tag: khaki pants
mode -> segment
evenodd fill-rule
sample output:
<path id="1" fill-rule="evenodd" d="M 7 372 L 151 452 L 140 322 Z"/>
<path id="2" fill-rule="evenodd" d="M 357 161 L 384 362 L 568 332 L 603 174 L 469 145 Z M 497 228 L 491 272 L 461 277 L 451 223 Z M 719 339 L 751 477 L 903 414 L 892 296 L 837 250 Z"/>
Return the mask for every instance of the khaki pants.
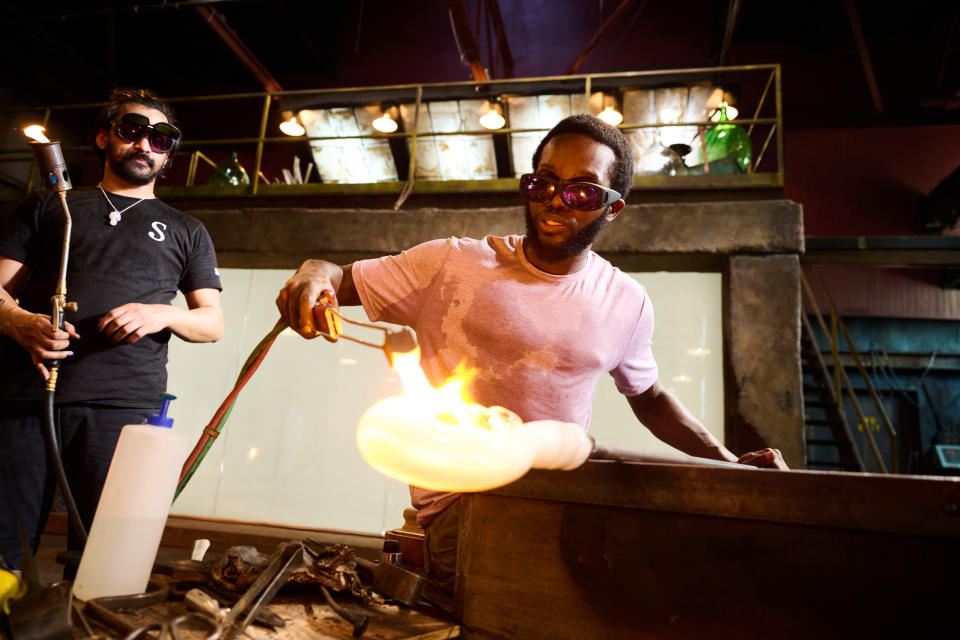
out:
<path id="1" fill-rule="evenodd" d="M 452 592 L 454 587 L 457 565 L 457 550 L 459 530 L 460 500 L 458 499 L 433 519 L 425 529 L 425 546 L 424 561 L 428 576 L 441 587 Z"/>

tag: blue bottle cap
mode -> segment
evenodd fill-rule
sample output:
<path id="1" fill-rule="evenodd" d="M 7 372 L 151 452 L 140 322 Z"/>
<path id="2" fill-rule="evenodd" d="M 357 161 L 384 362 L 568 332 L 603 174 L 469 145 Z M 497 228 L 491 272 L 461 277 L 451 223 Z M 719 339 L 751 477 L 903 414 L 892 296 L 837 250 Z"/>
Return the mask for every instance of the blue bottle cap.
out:
<path id="1" fill-rule="evenodd" d="M 166 413 L 167 413 L 171 400 L 176 399 L 176 396 L 165 392 L 162 397 L 162 405 L 159 414 L 151 415 L 147 420 L 147 424 L 160 427 L 171 428 L 174 422 L 173 418 L 167 417 Z"/>

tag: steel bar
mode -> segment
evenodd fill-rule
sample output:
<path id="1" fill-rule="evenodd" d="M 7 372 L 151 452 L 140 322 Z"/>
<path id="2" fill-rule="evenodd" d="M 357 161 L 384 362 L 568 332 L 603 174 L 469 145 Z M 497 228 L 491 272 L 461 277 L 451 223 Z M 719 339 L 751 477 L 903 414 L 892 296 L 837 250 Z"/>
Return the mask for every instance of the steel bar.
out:
<path id="1" fill-rule="evenodd" d="M 728 54 L 740 8 L 740 0 L 729 0 L 722 42 L 718 57 L 718 65 L 722 66 Z"/>
<path id="2" fill-rule="evenodd" d="M 279 83 L 246 45 L 239 36 L 227 23 L 223 16 L 216 10 L 197 2 L 196 11 L 234 53 L 242 63 L 259 81 L 266 91 L 273 93 L 284 91 Z"/>
<path id="3" fill-rule="evenodd" d="M 506 34 L 499 6 L 499 0 L 486 0 L 485 5 L 490 21 L 493 26 L 497 41 L 497 51 L 500 55 L 500 58 L 503 65 L 503 76 L 508 78 L 513 75 L 513 60 Z"/>
<path id="4" fill-rule="evenodd" d="M 756 107 L 752 120 L 757 120 L 764 105 L 770 88 L 772 85 L 776 75 L 775 69 L 768 77 L 766 84 Z M 752 121 L 747 131 L 748 135 L 753 133 L 754 124 Z"/>
<path id="5" fill-rule="evenodd" d="M 836 392 L 830 379 L 829 372 L 817 345 L 815 336 L 806 314 L 801 313 L 801 320 L 807 335 L 814 347 L 814 351 L 817 362 L 822 371 L 825 380 L 832 395 L 836 396 Z M 838 412 L 844 430 L 851 445 L 851 449 L 859 470 L 865 472 L 865 468 L 861 454 L 853 438 L 852 431 L 843 412 Z"/>
<path id="6" fill-rule="evenodd" d="M 846 8 L 863 69 L 875 110 L 879 113 L 884 113 L 885 109 L 880 94 L 878 85 L 856 8 L 852 0 L 845 0 Z"/>
<path id="7" fill-rule="evenodd" d="M 836 390 L 838 399 L 843 397 L 841 387 L 846 389 L 858 418 L 863 426 L 865 435 L 882 473 L 889 473 L 880 453 L 874 437 L 867 427 L 867 421 L 858 401 L 854 390 L 843 368 L 839 362 L 839 356 L 835 353 L 836 347 L 835 343 L 831 345 L 834 352 L 834 366 L 835 374 L 838 370 L 841 383 Z M 830 335 L 817 305 L 812 291 L 805 277 L 801 276 L 801 281 L 815 311 L 815 315 L 825 336 Z M 851 443 L 854 443 L 852 431 L 847 428 Z"/>
<path id="8" fill-rule="evenodd" d="M 622 0 L 621 2 L 600 27 L 583 50 L 567 70 L 568 75 L 573 75 L 592 53 L 595 48 L 606 35 L 613 25 L 618 24 L 623 14 L 624 14 L 636 0 Z"/>
<path id="9" fill-rule="evenodd" d="M 871 398 L 875 405 L 887 432 L 891 446 L 891 459 L 893 472 L 897 473 L 899 469 L 899 462 L 897 442 L 897 434 L 865 369 L 862 364 L 858 354 L 839 314 L 836 309 L 829 290 L 816 267 L 811 267 L 826 296 L 832 316 L 836 317 L 839 328 L 847 344 L 856 367 L 864 381 Z M 839 364 L 839 355 L 835 360 Z M 865 423 L 864 430 L 868 429 Z"/>
<path id="10" fill-rule="evenodd" d="M 193 102 L 261 98 L 268 93 L 276 98 L 317 95 L 346 95 L 374 91 L 397 91 L 404 90 L 415 91 L 417 87 L 436 88 L 450 88 L 459 87 L 472 88 L 480 84 L 507 85 L 525 84 L 540 85 L 547 82 L 564 81 L 582 81 L 588 77 L 595 79 L 621 79 L 644 78 L 662 76 L 695 75 L 709 77 L 718 73 L 749 72 L 763 70 L 779 70 L 780 64 L 758 64 L 720 67 L 694 67 L 665 70 L 655 70 L 618 72 L 515 78 L 506 78 L 478 81 L 372 86 L 343 88 L 287 90 L 269 92 L 250 92 L 164 98 L 166 103 Z M 88 103 L 67 103 L 55 105 L 25 106 L 1 106 L 0 112 L 21 111 L 43 109 L 59 110 L 83 108 L 93 109 L 104 106 L 105 102 L 90 102 Z"/>
<path id="11" fill-rule="evenodd" d="M 416 160 L 417 144 L 419 133 L 420 112 L 422 104 L 422 87 L 418 87 L 414 109 L 413 131 L 410 137 L 409 153 L 408 176 L 407 181 L 400 195 L 394 205 L 394 210 L 399 210 L 412 191 L 414 186 L 416 170 L 417 165 Z"/>
<path id="12" fill-rule="evenodd" d="M 489 80 L 480 57 L 475 40 L 462 0 L 448 0 L 449 12 L 459 41 L 463 47 L 463 53 L 471 69 L 474 79 L 479 82 L 484 82 Z"/>
<path id="13" fill-rule="evenodd" d="M 769 131 L 764 143 L 754 162 L 752 169 L 752 173 L 756 173 L 758 168 L 764 157 L 769 144 L 774 134 L 778 129 L 776 123 L 774 123 Z"/>
<path id="14" fill-rule="evenodd" d="M 257 144 L 255 166 L 252 188 L 252 194 L 257 195 L 259 184 L 259 177 L 261 173 L 261 167 L 266 129 L 268 121 L 271 101 L 271 97 L 269 94 L 264 97 L 264 101 L 260 126 L 260 132 Z"/>
<path id="15" fill-rule="evenodd" d="M 777 185 L 781 187 L 785 186 L 784 163 L 784 148 L 782 120 L 783 116 L 782 93 L 781 83 L 782 83 L 781 69 L 779 64 L 775 66 L 776 82 L 775 98 L 776 100 L 776 113 L 775 118 L 777 123 L 782 125 L 778 126 L 777 135 Z"/>

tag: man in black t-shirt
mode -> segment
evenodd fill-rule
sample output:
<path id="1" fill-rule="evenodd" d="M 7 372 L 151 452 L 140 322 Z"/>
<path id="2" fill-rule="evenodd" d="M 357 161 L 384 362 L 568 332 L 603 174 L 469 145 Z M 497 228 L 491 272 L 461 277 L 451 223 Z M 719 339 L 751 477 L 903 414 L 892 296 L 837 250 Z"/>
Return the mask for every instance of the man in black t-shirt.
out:
<path id="1" fill-rule="evenodd" d="M 216 342 L 223 334 L 219 276 L 212 242 L 201 223 L 154 198 L 155 179 L 168 167 L 180 137 L 169 107 L 147 90 L 115 90 L 98 118 L 94 143 L 104 161 L 103 178 L 97 188 L 69 191 L 67 197 L 73 224 L 67 275 L 67 300 L 78 302 L 78 311 L 68 314 L 63 331 L 54 331 L 49 314 L 59 272 L 64 216 L 57 196 L 39 192 L 25 198 L 0 228 L 0 552 L 13 567 L 20 566 L 21 550 L 16 524 L 19 517 L 35 551 L 51 506 L 56 481 L 43 453 L 41 397 L 49 373 L 44 361 L 61 360 L 55 396 L 61 455 L 83 522 L 89 529 L 120 430 L 126 424 L 143 422 L 158 409 L 166 384 L 167 344 L 171 333 L 190 342 Z M 184 293 L 188 309 L 170 305 L 178 289 Z M 70 548 L 79 548 L 79 540 L 71 535 Z"/>

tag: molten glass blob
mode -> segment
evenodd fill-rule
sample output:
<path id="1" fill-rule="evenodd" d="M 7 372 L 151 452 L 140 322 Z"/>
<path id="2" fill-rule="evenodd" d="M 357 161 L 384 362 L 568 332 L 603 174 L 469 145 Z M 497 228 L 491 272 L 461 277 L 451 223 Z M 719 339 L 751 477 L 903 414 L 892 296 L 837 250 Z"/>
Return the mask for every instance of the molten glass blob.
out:
<path id="1" fill-rule="evenodd" d="M 481 491 L 504 485 L 524 475 L 531 467 L 571 469 L 581 465 L 592 449 L 592 443 L 579 425 L 547 420 L 524 424 L 516 414 L 501 407 L 484 407 L 464 398 L 463 388 L 468 376 L 459 374 L 438 390 L 431 387 L 424 377 L 415 358 L 400 356 L 393 365 L 404 381 L 405 395 L 379 401 L 361 417 L 357 432 L 357 443 L 362 456 L 372 467 L 392 478 L 424 488 L 445 491 Z"/>

